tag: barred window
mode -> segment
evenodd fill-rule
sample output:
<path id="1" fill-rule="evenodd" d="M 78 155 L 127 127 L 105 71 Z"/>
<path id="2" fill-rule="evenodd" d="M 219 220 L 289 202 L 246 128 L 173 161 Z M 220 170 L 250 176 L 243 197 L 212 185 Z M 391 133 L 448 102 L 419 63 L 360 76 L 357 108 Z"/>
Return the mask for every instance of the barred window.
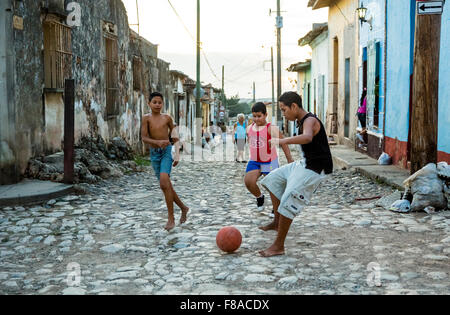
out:
<path id="1" fill-rule="evenodd" d="M 58 91 L 63 91 L 65 79 L 72 78 L 72 49 L 71 28 L 56 21 L 46 21 L 43 23 L 44 35 L 44 66 L 45 88 Z"/>
<path id="2" fill-rule="evenodd" d="M 105 34 L 104 38 L 105 48 L 105 58 L 104 62 L 105 72 L 106 103 L 106 116 L 113 116 L 118 115 L 118 74 L 118 47 L 117 38 L 111 35 Z"/>
<path id="3" fill-rule="evenodd" d="M 133 61 L 133 86 L 134 90 L 139 91 L 140 91 L 143 89 L 142 84 L 142 60 L 140 57 L 136 56 L 134 56 Z"/>

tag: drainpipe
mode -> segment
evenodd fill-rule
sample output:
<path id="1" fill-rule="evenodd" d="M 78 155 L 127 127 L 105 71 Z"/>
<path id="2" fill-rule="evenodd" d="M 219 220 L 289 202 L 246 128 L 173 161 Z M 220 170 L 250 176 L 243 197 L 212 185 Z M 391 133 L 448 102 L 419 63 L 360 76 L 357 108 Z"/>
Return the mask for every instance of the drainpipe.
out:
<path id="1" fill-rule="evenodd" d="M 386 140 L 385 136 L 386 132 L 386 101 L 387 97 L 386 93 L 387 83 L 387 17 L 388 10 L 387 8 L 387 4 L 388 0 L 385 0 L 385 25 L 384 30 L 385 34 L 384 43 L 384 107 L 383 128 L 383 152 L 385 152 Z"/>

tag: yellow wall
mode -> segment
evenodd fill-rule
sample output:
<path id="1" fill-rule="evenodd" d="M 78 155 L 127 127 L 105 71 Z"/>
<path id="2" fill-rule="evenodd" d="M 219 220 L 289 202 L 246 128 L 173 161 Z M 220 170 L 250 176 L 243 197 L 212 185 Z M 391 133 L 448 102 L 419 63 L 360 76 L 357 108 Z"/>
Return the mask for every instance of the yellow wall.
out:
<path id="1" fill-rule="evenodd" d="M 338 123 L 338 133 L 339 143 L 345 143 L 350 144 L 349 140 L 345 139 L 344 134 L 345 110 L 345 60 L 350 57 L 350 90 L 349 129 L 350 132 L 349 139 L 352 139 L 356 133 L 357 121 L 355 114 L 358 107 L 358 84 L 359 80 L 358 69 L 360 56 L 358 47 L 359 43 L 359 22 L 356 10 L 358 6 L 358 0 L 341 0 L 336 2 L 337 5 L 331 5 L 329 8 L 329 16 L 328 20 L 329 36 L 329 98 L 327 110 L 327 125 L 330 126 L 328 120 L 330 115 L 333 111 L 333 105 L 337 105 Z M 337 82 L 335 82 L 334 73 L 334 40 L 336 37 L 338 41 L 338 69 Z M 334 94 L 333 86 L 337 86 L 337 94 Z"/>

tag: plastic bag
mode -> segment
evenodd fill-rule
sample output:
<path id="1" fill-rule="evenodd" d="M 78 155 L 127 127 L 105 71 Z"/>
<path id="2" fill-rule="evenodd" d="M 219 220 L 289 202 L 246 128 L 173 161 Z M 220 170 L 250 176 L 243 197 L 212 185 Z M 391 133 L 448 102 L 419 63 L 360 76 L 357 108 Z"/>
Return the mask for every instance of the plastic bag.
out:
<path id="1" fill-rule="evenodd" d="M 391 163 L 391 158 L 387 153 L 383 152 L 380 156 L 378 160 L 379 165 L 390 165 Z"/>
<path id="2" fill-rule="evenodd" d="M 393 203 L 390 207 L 389 210 L 396 212 L 405 213 L 407 213 L 411 211 L 411 204 L 408 200 L 404 199 L 402 200 L 398 200 Z"/>
<path id="3" fill-rule="evenodd" d="M 406 186 L 411 188 L 411 192 L 413 195 L 413 200 L 411 204 L 411 211 L 421 211 L 428 206 L 431 206 L 438 210 L 447 207 L 447 202 L 444 193 L 443 181 L 438 176 L 436 164 L 430 163 L 405 180 L 404 183 Z"/>
<path id="4" fill-rule="evenodd" d="M 449 165 L 445 162 L 439 162 L 437 165 L 437 169 L 438 175 L 441 179 L 446 180 L 450 180 L 450 165 Z"/>
<path id="5" fill-rule="evenodd" d="M 444 187 L 444 195 L 447 200 L 447 209 L 449 209 L 450 211 L 450 183 L 447 185 L 448 184 L 444 184 L 443 189 Z"/>

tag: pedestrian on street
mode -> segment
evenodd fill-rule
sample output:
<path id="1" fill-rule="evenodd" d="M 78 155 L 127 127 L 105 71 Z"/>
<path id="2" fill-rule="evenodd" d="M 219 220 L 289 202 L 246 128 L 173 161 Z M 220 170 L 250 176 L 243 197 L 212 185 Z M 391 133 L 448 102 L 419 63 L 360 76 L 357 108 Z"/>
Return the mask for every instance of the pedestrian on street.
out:
<path id="1" fill-rule="evenodd" d="M 212 146 L 216 145 L 215 144 L 215 139 L 217 132 L 217 127 L 215 126 L 213 121 L 210 122 L 210 128 L 209 126 L 211 137 Z"/>
<path id="2" fill-rule="evenodd" d="M 273 138 L 284 138 L 277 126 L 273 126 L 269 123 L 267 123 L 267 109 L 265 103 L 259 102 L 252 107 L 253 121 L 254 121 L 247 129 L 247 133 L 249 142 L 250 160 L 247 166 L 244 182 L 249 192 L 255 196 L 258 210 L 261 211 L 264 209 L 264 201 L 265 197 L 258 186 L 257 181 L 262 175 L 265 176 L 279 167 L 278 157 L 276 147 L 270 148 L 269 141 Z M 288 145 L 281 145 L 289 164 L 293 161 Z"/>
<path id="3" fill-rule="evenodd" d="M 269 191 L 271 198 L 275 215 L 273 222 L 260 228 L 264 231 L 273 230 L 277 231 L 277 236 L 273 244 L 265 250 L 259 252 L 261 256 L 266 257 L 278 255 L 283 255 L 285 250 L 284 245 L 287 234 L 293 220 L 309 202 L 310 198 L 324 178 L 333 171 L 333 164 L 327 136 L 323 124 L 314 114 L 306 112 L 302 106 L 302 98 L 295 92 L 286 92 L 279 99 L 280 108 L 287 121 L 297 121 L 298 127 L 298 136 L 281 139 L 272 138 L 269 142 L 272 146 L 277 145 L 300 144 L 304 154 L 304 159 L 284 166 L 268 174 L 261 182 L 262 186 Z"/>
<path id="4" fill-rule="evenodd" d="M 184 152 L 183 153 L 190 155 L 191 154 L 190 149 L 188 144 L 187 146 L 187 142 L 189 142 L 191 137 L 189 128 L 183 125 L 182 125 L 178 127 L 179 133 L 180 150 Z"/>
<path id="5" fill-rule="evenodd" d="M 173 187 L 170 179 L 171 169 L 179 164 L 179 136 L 176 131 L 172 117 L 169 115 L 161 113 L 164 102 L 162 93 L 155 92 L 150 95 L 149 102 L 151 113 L 143 116 L 142 120 L 141 133 L 143 142 L 150 145 L 151 163 L 157 177 L 160 183 L 160 188 L 164 194 L 168 212 L 168 221 L 164 229 L 169 231 L 175 227 L 175 222 L 173 206 L 174 201 L 179 206 L 182 212 L 180 220 L 180 224 L 186 223 L 189 208 L 185 206 L 176 193 Z M 169 139 L 170 137 L 175 145 L 175 153 L 172 158 L 172 145 Z"/>
<path id="6" fill-rule="evenodd" d="M 205 130 L 203 123 L 202 126 L 202 148 L 205 148 L 209 150 L 211 149 L 209 144 L 211 139 L 210 134 L 206 128 Z"/>
<path id="7" fill-rule="evenodd" d="M 367 133 L 366 127 L 367 107 L 367 88 L 364 88 L 362 94 L 360 101 L 360 104 L 357 113 L 358 118 L 361 125 L 362 131 L 356 135 L 359 140 L 363 143 L 365 143 L 363 136 Z"/>
<path id="8" fill-rule="evenodd" d="M 238 121 L 234 126 L 234 142 L 237 146 L 238 153 L 235 161 L 239 163 L 239 158 L 241 159 L 240 163 L 246 163 L 248 162 L 244 160 L 244 152 L 246 141 L 246 131 L 245 116 L 243 113 L 239 114 L 238 113 L 237 119 L 238 117 Z"/>
<path id="9" fill-rule="evenodd" d="M 222 122 L 220 126 L 221 136 L 222 134 L 222 140 L 223 144 L 226 144 L 227 133 L 227 129 L 224 122 Z"/>

